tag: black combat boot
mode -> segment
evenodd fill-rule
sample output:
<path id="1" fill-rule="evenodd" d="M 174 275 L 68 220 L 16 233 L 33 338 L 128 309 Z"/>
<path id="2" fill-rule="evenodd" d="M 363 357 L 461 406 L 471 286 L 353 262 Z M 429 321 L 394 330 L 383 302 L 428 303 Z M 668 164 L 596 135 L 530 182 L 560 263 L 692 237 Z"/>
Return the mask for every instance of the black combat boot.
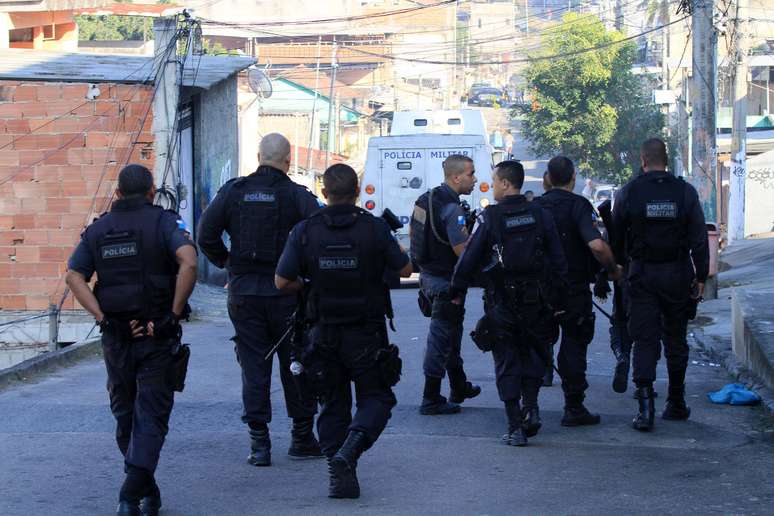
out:
<path id="1" fill-rule="evenodd" d="M 116 516 L 142 516 L 143 512 L 142 514 L 138 501 L 132 501 L 120 500 L 116 512 Z"/>
<path id="2" fill-rule="evenodd" d="M 140 501 L 142 497 L 152 489 L 153 483 L 153 478 L 151 472 L 145 469 L 129 464 L 125 465 L 126 476 L 119 495 L 119 503 L 116 514 L 122 516 L 141 516 Z"/>
<path id="3" fill-rule="evenodd" d="M 350 431 L 344 443 L 335 455 L 330 459 L 328 464 L 330 477 L 329 498 L 360 498 L 360 489 L 356 473 L 357 462 L 360 456 L 370 445 L 367 435 L 360 431 Z"/>
<path id="4" fill-rule="evenodd" d="M 523 425 L 527 437 L 534 437 L 538 432 L 542 425 L 538 404 L 538 397 L 541 380 L 532 378 L 523 378 L 522 383 L 522 391 L 523 407 L 522 411 Z"/>
<path id="5" fill-rule="evenodd" d="M 162 504 L 160 490 L 154 478 L 152 484 L 145 496 L 140 500 L 140 509 L 143 516 L 158 516 Z"/>
<path id="6" fill-rule="evenodd" d="M 457 404 L 461 404 L 466 399 L 473 399 L 481 393 L 481 389 L 479 385 L 474 385 L 468 381 L 463 368 L 447 369 L 450 386 L 449 402 Z"/>
<path id="7" fill-rule="evenodd" d="M 323 454 L 320 449 L 319 443 L 315 437 L 313 431 L 313 417 L 307 418 L 297 418 L 293 419 L 293 425 L 291 433 L 291 444 L 288 451 L 288 455 L 293 459 L 322 458 Z"/>
<path id="8" fill-rule="evenodd" d="M 442 379 L 428 376 L 426 376 L 422 403 L 419 410 L 421 415 L 439 415 L 454 414 L 460 412 L 461 408 L 459 404 L 448 402 L 447 399 L 440 394 L 441 384 Z"/>
<path id="9" fill-rule="evenodd" d="M 648 431 L 652 430 L 654 426 L 655 407 L 652 384 L 648 386 L 637 386 L 635 394 L 638 401 L 639 411 L 633 422 L 633 428 L 642 431 Z"/>
<path id="10" fill-rule="evenodd" d="M 668 392 L 669 392 L 665 409 L 662 414 L 662 418 L 666 420 L 682 421 L 687 420 L 690 416 L 691 410 L 686 404 L 684 394 L 685 396 L 685 385 L 683 384 L 674 386 L 670 384 Z"/>
<path id="11" fill-rule="evenodd" d="M 505 402 L 505 407 L 508 424 L 508 433 L 502 436 L 503 443 L 507 445 L 520 447 L 527 445 L 527 434 L 522 422 L 522 413 L 519 400 L 509 400 Z"/>
<path id="12" fill-rule="evenodd" d="M 249 436 L 250 436 L 251 452 L 246 461 L 253 466 L 271 466 L 271 444 L 268 427 L 265 423 L 250 423 Z"/>
<path id="13" fill-rule="evenodd" d="M 583 403 L 584 393 L 573 393 L 571 394 L 565 393 L 565 404 L 563 417 L 561 421 L 561 426 L 571 427 L 593 425 L 599 424 L 602 418 L 597 414 L 590 413 Z"/>

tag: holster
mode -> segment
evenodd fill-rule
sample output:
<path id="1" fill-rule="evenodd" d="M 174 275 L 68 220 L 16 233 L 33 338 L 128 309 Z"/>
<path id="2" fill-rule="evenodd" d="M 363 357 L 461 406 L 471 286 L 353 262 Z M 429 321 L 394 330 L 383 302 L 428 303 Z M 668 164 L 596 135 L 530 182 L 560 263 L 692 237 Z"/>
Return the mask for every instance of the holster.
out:
<path id="1" fill-rule="evenodd" d="M 402 360 L 399 355 L 399 350 L 398 346 L 391 343 L 388 347 L 377 350 L 375 357 L 380 374 L 383 381 L 387 386 L 392 387 L 399 382 L 402 371 Z"/>
<path id="2" fill-rule="evenodd" d="M 423 316 L 429 318 L 432 314 L 432 301 L 424 293 L 421 289 L 418 292 L 418 303 L 419 309 Z"/>
<path id="3" fill-rule="evenodd" d="M 478 321 L 474 330 L 470 334 L 471 337 L 475 345 L 483 352 L 488 352 L 493 349 L 495 341 L 495 337 L 492 326 L 492 322 L 485 314 Z"/>
<path id="4" fill-rule="evenodd" d="M 464 305 L 452 303 L 452 302 L 448 293 L 445 292 L 437 295 L 432 301 L 432 317 L 441 320 L 447 321 L 451 323 L 463 323 L 465 310 Z"/>
<path id="5" fill-rule="evenodd" d="M 190 346 L 177 341 L 172 352 L 173 360 L 170 370 L 170 379 L 173 390 L 177 392 L 183 392 L 187 375 L 188 365 L 190 357 Z"/>
<path id="6" fill-rule="evenodd" d="M 685 316 L 688 321 L 693 320 L 696 318 L 698 306 L 700 300 L 698 297 L 697 299 L 689 298 L 686 304 L 685 312 Z"/>

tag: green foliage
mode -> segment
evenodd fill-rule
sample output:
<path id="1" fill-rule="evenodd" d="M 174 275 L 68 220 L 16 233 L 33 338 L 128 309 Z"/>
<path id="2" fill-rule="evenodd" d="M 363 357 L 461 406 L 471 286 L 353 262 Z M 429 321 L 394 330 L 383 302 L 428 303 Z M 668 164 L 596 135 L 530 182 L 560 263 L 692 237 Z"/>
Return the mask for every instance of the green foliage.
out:
<path id="1" fill-rule="evenodd" d="M 124 16 L 77 16 L 76 21 L 79 27 L 79 40 L 135 40 L 146 41 L 153 38 L 153 23 L 152 18 L 146 17 Z"/>
<path id="2" fill-rule="evenodd" d="M 551 32 L 544 42 L 546 55 L 566 55 L 567 57 L 533 61 L 526 70 L 526 78 L 533 97 L 532 105 L 520 108 L 519 112 L 524 114 L 523 129 L 535 153 L 545 156 L 560 153 L 570 157 L 583 175 L 621 184 L 626 181 L 639 166 L 639 144 L 648 137 L 660 135 L 663 130 L 664 118 L 651 102 L 640 80 L 632 74 L 631 67 L 635 60 L 635 46 L 631 43 L 610 44 L 621 40 L 623 36 L 616 31 L 607 31 L 601 21 L 592 17 L 570 13 L 563 18 L 563 28 Z M 579 53 L 585 49 L 605 46 L 595 51 Z"/>

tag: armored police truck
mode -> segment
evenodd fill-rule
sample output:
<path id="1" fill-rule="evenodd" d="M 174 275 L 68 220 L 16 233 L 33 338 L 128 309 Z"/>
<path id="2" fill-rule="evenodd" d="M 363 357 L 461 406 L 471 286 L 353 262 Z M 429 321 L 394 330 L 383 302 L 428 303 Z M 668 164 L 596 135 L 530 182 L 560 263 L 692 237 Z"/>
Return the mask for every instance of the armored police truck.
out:
<path id="1" fill-rule="evenodd" d="M 361 206 L 378 217 L 386 207 L 392 210 L 405 226 L 398 232 L 401 243 L 407 246 L 408 228 L 414 203 L 419 196 L 429 189 L 439 185 L 444 181 L 442 163 L 448 155 L 459 154 L 469 156 L 473 159 L 478 181 L 472 194 L 461 198 L 469 203 L 471 209 L 482 209 L 492 202 L 491 183 L 492 149 L 484 135 L 456 134 L 416 134 L 396 136 L 372 137 L 369 141 L 365 169 L 362 179 Z"/>

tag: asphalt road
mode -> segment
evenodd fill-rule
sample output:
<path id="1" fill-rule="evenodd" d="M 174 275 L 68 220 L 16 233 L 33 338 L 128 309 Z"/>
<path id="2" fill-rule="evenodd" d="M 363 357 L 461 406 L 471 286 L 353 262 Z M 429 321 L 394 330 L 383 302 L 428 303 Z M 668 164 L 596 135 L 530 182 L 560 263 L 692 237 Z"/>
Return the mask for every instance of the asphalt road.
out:
<path id="1" fill-rule="evenodd" d="M 363 496 L 358 500 L 328 500 L 325 461 L 290 461 L 285 454 L 290 438 L 276 369 L 273 396 L 275 419 L 271 424 L 275 464 L 270 469 L 247 466 L 248 440 L 245 426 L 240 422 L 240 377 L 230 340 L 233 328 L 223 317 L 222 294 L 215 293 L 199 305 L 209 316 L 186 326 L 185 331 L 193 351 L 186 391 L 177 397 L 171 428 L 157 474 L 167 515 L 338 514 L 771 514 L 774 501 L 774 443 L 761 432 L 762 418 L 758 409 L 712 405 L 705 395 L 730 381 L 725 372 L 694 353 L 688 375 L 688 394 L 693 413 L 688 423 L 657 420 L 656 431 L 646 435 L 630 429 L 635 403 L 630 394 L 618 395 L 610 389 L 611 356 L 603 317 L 598 317 L 597 336 L 589 350 L 589 408 L 602 414 L 602 425 L 585 428 L 564 428 L 559 425 L 562 406 L 560 386 L 540 392 L 544 429 L 524 448 L 506 447 L 498 441 L 505 428 L 504 412 L 496 394 L 491 356 L 480 353 L 467 336 L 462 347 L 469 376 L 484 388 L 480 397 L 467 402 L 459 415 L 430 417 L 418 415 L 422 384 L 421 363 L 428 322 L 417 311 L 415 289 L 394 292 L 398 331 L 392 338 L 401 347 L 405 373 L 396 390 L 398 402 L 385 434 L 361 460 L 359 470 Z M 114 424 L 108 408 L 104 365 L 96 358 L 52 374 L 34 383 L 14 386 L 0 394 L 0 515 L 75 515 L 112 514 L 122 479 L 122 461 L 113 439 Z M 470 293 L 465 325 L 467 335 L 482 312 L 478 294 Z M 663 407 L 666 374 L 660 367 L 657 408 Z"/>

